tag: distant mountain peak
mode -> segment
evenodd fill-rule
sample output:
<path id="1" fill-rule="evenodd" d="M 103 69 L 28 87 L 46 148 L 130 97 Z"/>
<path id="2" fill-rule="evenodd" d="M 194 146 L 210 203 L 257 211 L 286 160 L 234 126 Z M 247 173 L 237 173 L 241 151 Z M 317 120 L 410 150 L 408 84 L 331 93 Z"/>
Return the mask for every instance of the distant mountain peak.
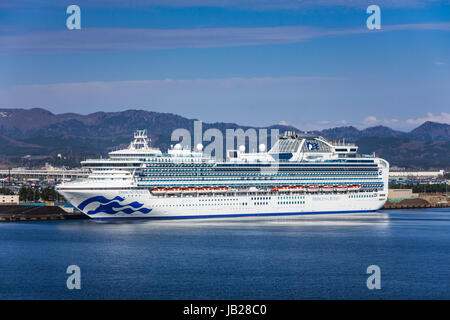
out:
<path id="1" fill-rule="evenodd" d="M 428 127 L 426 128 L 433 127 L 446 127 L 450 126 L 449 124 L 442 123 L 431 121 L 426 121 L 423 123 L 418 127 L 416 129 L 423 127 Z"/>
<path id="2" fill-rule="evenodd" d="M 448 124 L 429 121 L 426 121 L 418 127 L 412 130 L 409 134 L 413 138 L 417 140 L 424 141 L 448 141 L 450 136 L 450 125 Z"/>

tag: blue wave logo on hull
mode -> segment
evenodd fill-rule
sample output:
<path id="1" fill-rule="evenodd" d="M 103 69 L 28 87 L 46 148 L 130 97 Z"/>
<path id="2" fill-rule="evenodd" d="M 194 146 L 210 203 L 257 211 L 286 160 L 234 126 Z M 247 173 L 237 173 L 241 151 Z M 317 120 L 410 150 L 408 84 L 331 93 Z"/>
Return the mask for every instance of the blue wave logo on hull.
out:
<path id="1" fill-rule="evenodd" d="M 87 215 L 94 215 L 98 213 L 116 214 L 122 212 L 127 214 L 131 214 L 136 212 L 140 212 L 146 214 L 152 211 L 150 210 L 152 209 L 144 208 L 142 204 L 136 201 L 126 204 L 121 204 L 125 199 L 119 196 L 117 196 L 112 199 L 108 199 L 103 196 L 97 196 L 86 199 L 82 203 L 77 208 L 82 211 L 84 209 L 91 203 L 98 202 L 99 204 L 97 208 L 93 210 L 87 211 Z M 118 208 L 120 210 L 114 210 Z"/>

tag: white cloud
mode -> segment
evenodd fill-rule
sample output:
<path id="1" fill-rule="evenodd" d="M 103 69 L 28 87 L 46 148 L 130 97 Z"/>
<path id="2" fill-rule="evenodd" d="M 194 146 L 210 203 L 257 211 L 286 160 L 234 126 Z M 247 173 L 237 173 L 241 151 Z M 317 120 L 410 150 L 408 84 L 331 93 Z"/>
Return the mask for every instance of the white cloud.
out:
<path id="1" fill-rule="evenodd" d="M 427 121 L 437 122 L 442 123 L 450 124 L 450 113 L 445 112 L 441 112 L 441 114 L 438 114 L 434 115 L 433 113 L 429 112 L 426 117 L 424 117 L 413 119 L 409 119 L 406 121 L 408 124 L 415 125 L 419 125 Z"/>
<path id="2" fill-rule="evenodd" d="M 76 4 L 82 7 L 104 7 L 108 6 L 110 8 L 156 6 L 179 7 L 227 7 L 262 10 L 295 9 L 309 7 L 323 7 L 336 6 L 347 7 L 366 8 L 373 1 L 365 0 L 137 0 L 133 1 L 109 0 L 77 0 Z M 377 0 L 375 3 L 381 7 L 388 8 L 419 7 L 423 7 L 432 4 L 436 4 L 448 2 L 448 0 Z M 29 0 L 7 0 L 0 3 L 0 7 L 9 7 L 29 5 L 33 5 L 35 1 Z M 40 0 L 39 4 L 43 6 L 67 6 L 66 2 L 59 3 L 53 0 Z"/>
<path id="3" fill-rule="evenodd" d="M 369 116 L 365 118 L 361 123 L 354 125 L 357 127 L 362 129 L 363 128 L 378 125 L 382 125 L 397 129 L 404 130 L 410 129 L 418 126 L 427 121 L 430 121 L 450 124 L 450 114 L 445 112 L 441 112 L 441 114 L 427 113 L 427 116 L 414 119 L 400 120 L 396 118 L 386 119 L 379 119 L 374 116 Z"/>
<path id="4" fill-rule="evenodd" d="M 366 124 L 371 125 L 369 124 L 374 124 L 379 122 L 377 118 L 374 116 L 369 116 L 367 117 L 362 121 Z"/>
<path id="5" fill-rule="evenodd" d="M 395 118 L 387 119 L 379 119 L 376 117 L 372 115 L 367 117 L 363 120 L 362 124 L 368 126 L 378 125 L 395 126 L 401 124 L 399 120 Z"/>
<path id="6" fill-rule="evenodd" d="M 292 125 L 284 120 L 282 120 L 277 124 L 285 126 L 290 126 Z"/>
<path id="7" fill-rule="evenodd" d="M 423 117 L 406 119 L 402 117 L 396 118 L 397 114 L 388 115 L 394 110 L 395 104 L 380 110 L 374 107 L 366 117 L 356 114 L 359 105 L 365 102 L 365 96 L 360 100 L 354 98 L 355 104 L 351 105 L 342 104 L 342 108 L 338 111 L 328 107 L 341 100 L 334 96 L 335 92 L 352 92 L 353 84 L 347 78 L 306 76 L 304 77 L 268 77 L 201 79 L 171 79 L 128 81 L 59 83 L 51 84 L 14 86 L 0 89 L 0 108 L 21 108 L 42 107 L 57 113 L 66 112 L 89 113 L 99 111 L 120 111 L 126 109 L 148 109 L 159 112 L 169 112 L 210 122 L 218 121 L 235 122 L 239 119 L 245 119 L 242 124 L 261 125 L 271 125 L 281 120 L 279 124 L 292 125 L 303 130 L 323 129 L 350 125 L 360 128 L 382 125 L 401 130 L 411 129 L 426 121 L 450 123 L 450 113 L 439 111 L 448 109 L 437 105 L 428 107 L 436 114 L 430 113 Z M 345 95 L 345 102 L 349 98 Z"/>
<path id="8" fill-rule="evenodd" d="M 62 31 L 39 32 L 19 35 L 6 35 L 0 36 L 0 54 L 33 53 L 73 53 L 99 51 L 158 50 L 180 48 L 206 48 L 236 46 L 263 45 L 270 45 L 296 43 L 322 37 L 351 35 L 355 34 L 374 33 L 363 26 L 357 28 L 333 29 L 305 26 L 284 26 L 282 27 L 241 28 L 210 28 L 176 29 L 107 28 L 87 28 L 70 32 Z M 450 31 L 450 21 L 440 23 L 410 24 L 385 26 L 378 32 L 387 32 L 403 30 L 433 30 Z"/>
<path id="9" fill-rule="evenodd" d="M 298 95 L 311 86 L 316 87 L 320 84 L 321 88 L 331 82 L 340 82 L 341 78 L 306 76 L 304 77 L 281 77 L 277 78 L 267 77 L 203 79 L 171 79 L 128 81 L 59 83 L 51 84 L 14 86 L 0 89 L 0 107 L 11 108 L 24 108 L 42 106 L 56 112 L 63 110 L 83 113 L 99 111 L 122 110 L 127 107 L 138 108 L 142 106 L 150 106 L 154 111 L 169 112 L 196 117 L 201 117 L 205 114 L 211 114 L 211 119 L 217 119 L 226 114 L 230 121 L 243 110 L 257 116 L 262 114 L 261 108 L 274 105 L 280 102 L 280 96 L 284 97 L 287 103 L 298 105 Z M 274 114 L 270 119 L 277 119 L 279 109 L 271 107 L 270 112 Z"/>

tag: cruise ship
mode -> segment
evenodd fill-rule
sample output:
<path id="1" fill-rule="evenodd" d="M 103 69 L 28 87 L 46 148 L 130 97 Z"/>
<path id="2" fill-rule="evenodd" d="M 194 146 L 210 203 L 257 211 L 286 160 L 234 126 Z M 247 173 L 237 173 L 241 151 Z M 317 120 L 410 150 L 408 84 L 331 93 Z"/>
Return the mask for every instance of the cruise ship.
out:
<path id="1" fill-rule="evenodd" d="M 359 155 L 357 146 L 353 144 L 327 140 L 319 136 L 303 135 L 288 131 L 278 137 L 270 150 L 261 147 L 259 152 L 245 152 L 245 147 L 226 151 L 226 160 L 220 161 L 203 154 L 201 144 L 194 150 L 184 148 L 177 144 L 164 153 L 159 149 L 151 147 L 145 130 L 137 130 L 128 148 L 110 152 L 108 158 L 82 160 L 82 166 L 90 171 L 89 177 L 59 184 L 56 189 L 74 206 L 93 219 L 164 219 L 217 218 L 250 216 L 318 214 L 372 212 L 382 208 L 387 199 L 388 178 L 389 166 L 388 162 L 373 155 Z"/>

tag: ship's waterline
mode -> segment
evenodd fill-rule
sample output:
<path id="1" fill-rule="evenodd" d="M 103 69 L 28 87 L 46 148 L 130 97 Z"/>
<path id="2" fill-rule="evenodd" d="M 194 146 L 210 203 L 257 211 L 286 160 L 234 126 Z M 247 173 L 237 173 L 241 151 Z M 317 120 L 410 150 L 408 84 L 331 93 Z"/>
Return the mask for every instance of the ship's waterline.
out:
<path id="1" fill-rule="evenodd" d="M 201 218 L 332 213 L 371 212 L 379 209 L 386 203 L 389 165 L 385 160 L 374 157 L 356 155 L 357 147 L 350 144 L 334 144 L 321 137 L 299 136 L 292 132 L 285 133 L 268 152 L 246 153 L 236 150 L 228 151 L 228 161 L 218 162 L 199 151 L 190 151 L 177 146 L 164 154 L 158 149 L 149 147 L 145 131 L 136 131 L 134 140 L 127 149 L 110 152 L 108 159 L 83 160 L 83 165 L 91 170 L 91 174 L 85 179 L 59 185 L 56 189 L 82 212 L 95 219 L 148 219 Z"/>

